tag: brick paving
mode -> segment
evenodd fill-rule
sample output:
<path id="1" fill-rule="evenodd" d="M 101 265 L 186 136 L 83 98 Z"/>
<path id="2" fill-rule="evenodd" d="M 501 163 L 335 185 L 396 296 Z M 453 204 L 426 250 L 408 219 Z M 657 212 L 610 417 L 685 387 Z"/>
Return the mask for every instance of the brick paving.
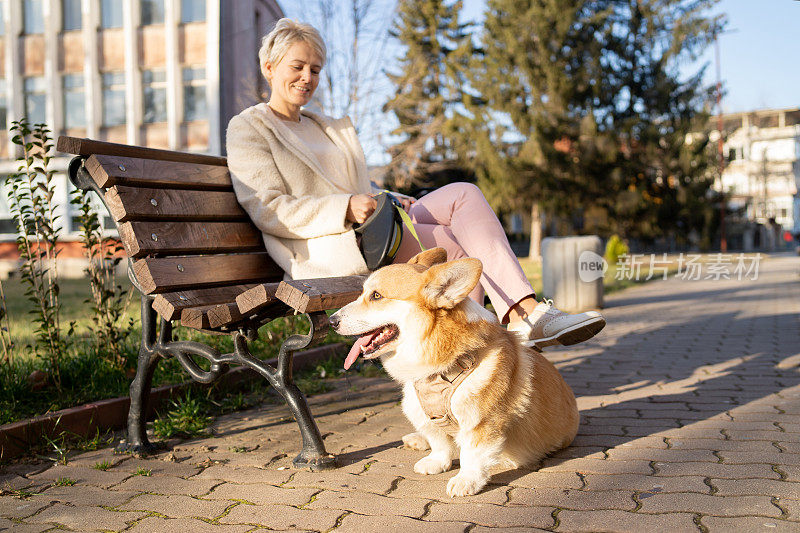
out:
<path id="1" fill-rule="evenodd" d="M 291 469 L 291 459 L 299 448 L 299 435 L 284 406 L 267 406 L 222 417 L 214 423 L 214 437 L 174 442 L 171 450 L 150 458 L 115 456 L 110 448 L 71 456 L 66 466 L 47 463 L 6 465 L 0 469 L 0 530 L 40 532 L 53 529 L 130 531 L 239 532 L 263 530 L 384 532 L 589 531 L 800 531 L 800 257 L 774 256 L 761 261 L 758 280 L 665 280 L 635 287 L 607 298 L 607 328 L 595 339 L 579 346 L 547 351 L 577 395 L 583 422 L 573 446 L 543 461 L 540 468 L 496 472 L 488 488 L 476 496 L 451 500 L 444 490 L 452 472 L 427 477 L 413 473 L 413 464 L 423 453 L 402 448 L 400 438 L 411 429 L 399 409 L 399 389 L 387 379 L 350 376 L 337 380 L 334 390 L 309 400 L 330 451 L 338 454 L 343 467 L 335 471 L 316 473 Z M 91 467 L 104 460 L 113 464 L 106 472 Z"/>

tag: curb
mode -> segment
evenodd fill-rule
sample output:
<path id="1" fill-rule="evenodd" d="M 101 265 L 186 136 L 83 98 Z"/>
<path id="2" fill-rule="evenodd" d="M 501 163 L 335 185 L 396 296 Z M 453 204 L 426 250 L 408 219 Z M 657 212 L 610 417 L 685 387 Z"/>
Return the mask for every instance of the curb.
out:
<path id="1" fill-rule="evenodd" d="M 126 396 L 101 400 L 28 419 L 7 424 L 0 426 L 0 460 L 6 460 L 26 454 L 33 445 L 40 442 L 43 437 L 51 438 L 65 432 L 81 437 L 87 437 L 96 433 L 125 427 L 131 398 Z M 296 372 L 340 353 L 346 347 L 341 342 L 294 353 L 292 368 Z M 152 419 L 158 406 L 163 402 L 178 395 L 190 387 L 198 385 L 192 381 L 164 386 L 151 389 L 147 418 Z M 224 374 L 217 383 L 223 387 L 230 387 L 263 378 L 249 367 L 237 367 Z M 264 362 L 274 367 L 277 363 L 277 357 Z"/>

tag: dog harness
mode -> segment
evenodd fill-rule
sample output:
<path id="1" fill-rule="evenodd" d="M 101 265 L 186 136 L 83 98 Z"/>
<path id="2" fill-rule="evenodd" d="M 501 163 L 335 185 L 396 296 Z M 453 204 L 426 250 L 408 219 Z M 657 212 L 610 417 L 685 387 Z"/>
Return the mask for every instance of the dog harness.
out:
<path id="1" fill-rule="evenodd" d="M 417 381 L 414 384 L 419 402 L 426 416 L 430 419 L 431 423 L 450 433 L 457 433 L 459 426 L 451 410 L 451 399 L 458 386 L 472 373 L 476 366 L 475 357 L 470 354 L 465 354 L 458 359 L 451 369 L 443 373 L 439 373 Z"/>

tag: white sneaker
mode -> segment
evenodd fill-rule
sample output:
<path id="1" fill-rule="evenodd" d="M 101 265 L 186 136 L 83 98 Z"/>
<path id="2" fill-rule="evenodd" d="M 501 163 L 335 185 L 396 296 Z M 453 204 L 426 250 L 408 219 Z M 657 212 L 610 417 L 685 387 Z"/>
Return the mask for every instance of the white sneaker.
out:
<path id="1" fill-rule="evenodd" d="M 516 334 L 521 340 L 523 345 L 540 349 L 557 344 L 565 345 L 573 345 L 588 340 L 602 330 L 606 322 L 600 313 L 592 311 L 576 314 L 567 314 L 555 308 L 549 299 L 538 304 L 533 311 L 523 320 L 509 325 L 508 330 Z"/>

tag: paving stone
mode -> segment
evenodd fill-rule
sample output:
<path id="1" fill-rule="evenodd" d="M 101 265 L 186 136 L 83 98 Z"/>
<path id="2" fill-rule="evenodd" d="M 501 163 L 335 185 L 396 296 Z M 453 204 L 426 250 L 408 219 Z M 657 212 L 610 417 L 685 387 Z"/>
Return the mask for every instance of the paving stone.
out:
<path id="1" fill-rule="evenodd" d="M 531 527 L 507 528 L 497 529 L 499 528 L 490 528 L 482 526 L 477 526 L 469 530 L 470 533 L 519 533 L 542 532 L 546 532 L 551 530 L 549 530 Z M 456 531 L 455 529 L 450 531 Z"/>
<path id="2" fill-rule="evenodd" d="M 701 450 L 724 451 L 743 451 L 766 452 L 777 451 L 770 441 L 729 441 L 715 438 L 711 439 L 674 437 L 670 439 L 670 444 L 674 450 Z"/>
<path id="3" fill-rule="evenodd" d="M 214 525 L 200 520 L 184 519 L 168 519 L 156 516 L 144 518 L 127 531 L 133 531 L 141 533 L 153 532 L 166 533 L 244 533 L 253 529 L 248 525 Z"/>
<path id="4" fill-rule="evenodd" d="M 544 472 L 555 472 L 562 471 L 588 473 L 625 473 L 642 474 L 646 475 L 652 473 L 649 461 L 643 460 L 635 460 L 617 461 L 594 459 L 574 459 L 568 460 L 546 459 L 539 471 Z"/>
<path id="5" fill-rule="evenodd" d="M 214 501 L 203 500 L 181 495 L 171 495 L 167 497 L 161 495 L 143 494 L 116 508 L 125 511 L 132 511 L 155 512 L 170 518 L 203 518 L 212 519 L 222 514 L 225 509 L 233 502 L 220 500 Z"/>
<path id="6" fill-rule="evenodd" d="M 319 510 L 300 509 L 284 505 L 269 505 L 261 506 L 255 505 L 239 504 L 232 509 L 229 514 L 219 520 L 219 524 L 250 524 L 264 526 L 271 529 L 302 529 L 318 531 L 325 531 L 334 527 L 338 519 L 343 513 L 342 511 L 325 509 Z"/>
<path id="7" fill-rule="evenodd" d="M 393 476 L 367 473 L 363 475 L 357 475 L 342 473 L 334 471 L 316 473 L 305 471 L 297 471 L 284 486 L 297 488 L 306 487 L 337 491 L 350 490 L 384 494 L 390 491 L 393 487 L 397 478 Z"/>
<path id="8" fill-rule="evenodd" d="M 303 508 L 308 509 L 331 509 L 348 510 L 361 515 L 378 516 L 386 515 L 403 516 L 414 518 L 421 518 L 425 513 L 425 506 L 431 501 L 427 499 L 403 497 L 404 498 L 382 496 L 378 494 L 326 491 L 317 494 L 313 501 Z"/>
<path id="9" fill-rule="evenodd" d="M 113 491 L 91 486 L 83 486 L 79 484 L 71 486 L 55 486 L 46 488 L 39 494 L 30 497 L 33 500 L 39 500 L 43 502 L 58 502 L 78 506 L 104 506 L 115 507 L 124 503 L 131 499 L 132 495 L 129 493 Z"/>
<path id="10" fill-rule="evenodd" d="M 719 516 L 745 516 L 755 514 L 766 516 L 777 517 L 781 516 L 781 512 L 770 502 L 770 498 L 765 496 L 717 496 L 693 493 L 674 493 L 670 494 L 655 494 L 650 497 L 641 500 L 641 513 L 694 512 Z"/>
<path id="11" fill-rule="evenodd" d="M 87 467 L 66 465 L 56 465 L 38 474 L 30 476 L 31 480 L 40 484 L 49 484 L 61 478 L 70 479 L 81 485 L 90 485 L 107 488 L 120 483 L 132 474 L 131 473 L 119 470 L 112 469 L 105 471 Z"/>
<path id="12" fill-rule="evenodd" d="M 179 477 L 190 477 L 198 474 L 203 468 L 193 464 L 172 462 L 147 459 L 139 459 L 131 457 L 131 458 L 119 464 L 116 468 L 132 474 L 140 469 L 150 471 L 150 475 L 169 475 Z"/>
<path id="13" fill-rule="evenodd" d="M 631 448 L 618 447 L 608 451 L 608 460 L 640 460 L 671 462 L 718 462 L 719 458 L 714 455 L 711 450 L 703 450 L 653 449 Z"/>
<path id="14" fill-rule="evenodd" d="M 725 451 L 720 453 L 725 463 L 732 464 L 765 463 L 780 465 L 792 465 L 796 466 L 800 465 L 800 454 L 792 453 L 780 453 L 774 446 L 771 452 L 743 451 Z"/>
<path id="15" fill-rule="evenodd" d="M 529 471 L 522 469 L 516 469 L 495 473 L 490 480 L 491 484 L 507 485 L 513 487 L 521 487 L 534 489 L 542 488 L 580 489 L 584 485 L 580 477 L 574 472 L 549 472 Z"/>
<path id="16" fill-rule="evenodd" d="M 786 519 L 796 522 L 800 522 L 800 494 L 795 493 L 788 498 L 778 497 L 776 498 L 776 502 L 780 507 L 788 512 L 788 518 Z M 800 525 L 798 525 L 798 529 L 800 529 Z"/>
<path id="17" fill-rule="evenodd" d="M 512 527 L 525 527 L 530 526 L 540 528 L 550 528 L 554 523 L 552 512 L 556 509 L 552 507 L 508 506 L 508 507 L 479 503 L 440 503 L 436 502 L 430 506 L 429 511 L 423 520 L 435 522 L 466 520 L 481 526 L 501 528 Z"/>
<path id="18" fill-rule="evenodd" d="M 334 530 L 338 533 L 363 533 L 371 531 L 378 532 L 397 532 L 401 531 L 425 533 L 449 533 L 465 531 L 471 524 L 464 522 L 432 522 L 414 519 L 402 516 L 365 516 L 357 514 L 349 514 L 344 517 L 340 526 Z M 477 532 L 477 528 L 470 530 Z"/>
<path id="19" fill-rule="evenodd" d="M 112 530 L 117 531 L 122 529 L 132 522 L 147 515 L 146 513 L 138 512 L 120 512 L 110 511 L 100 507 L 75 507 L 62 504 L 55 504 L 34 516 L 27 518 L 25 522 L 34 523 L 44 523 L 63 526 L 75 530 Z"/>
<path id="20" fill-rule="evenodd" d="M 169 476 L 134 476 L 127 479 L 122 483 L 113 487 L 113 490 L 123 491 L 146 492 L 168 495 L 176 495 L 180 494 L 194 496 L 200 496 L 206 494 L 215 486 L 221 482 L 216 480 L 192 478 L 188 480 L 179 477 Z"/>
<path id="21" fill-rule="evenodd" d="M 34 482 L 28 479 L 13 473 L 6 474 L 0 474 L 0 493 L 13 491 L 32 486 Z"/>
<path id="22" fill-rule="evenodd" d="M 257 468 L 250 466 L 233 467 L 226 465 L 213 465 L 205 469 L 193 478 L 208 480 L 217 480 L 236 483 L 265 483 L 273 485 L 279 485 L 287 482 L 296 471 L 288 469 L 282 470 L 278 470 L 262 468 Z"/>
<path id="23" fill-rule="evenodd" d="M 783 520 L 760 517 L 740 517 L 732 518 L 728 517 L 706 516 L 701 516 L 700 523 L 711 531 L 736 531 L 759 532 L 790 533 L 797 533 L 799 524 Z"/>
<path id="24" fill-rule="evenodd" d="M 634 531 L 650 531 L 691 532 L 695 533 L 699 530 L 693 521 L 693 515 L 686 513 L 671 513 L 652 515 L 614 510 L 581 511 L 561 510 L 557 516 L 559 524 L 555 531 L 580 532 L 595 532 L 599 531 L 628 533 Z"/>
<path id="25" fill-rule="evenodd" d="M 686 476 L 701 475 L 705 477 L 732 479 L 748 479 L 752 478 L 775 479 L 780 479 L 780 475 L 773 471 L 771 465 L 765 464 L 744 464 L 738 465 L 715 463 L 656 463 L 657 475 L 662 476 Z"/>
<path id="26" fill-rule="evenodd" d="M 243 500 L 254 504 L 265 505 L 276 503 L 293 506 L 301 506 L 308 503 L 314 494 L 318 493 L 321 489 L 313 488 L 298 488 L 280 487 L 264 484 L 242 484 L 226 483 L 216 487 L 208 494 L 202 497 L 206 500 Z"/>
<path id="27" fill-rule="evenodd" d="M 584 477 L 586 485 L 584 490 L 593 491 L 624 490 L 634 492 L 693 492 L 706 493 L 710 492 L 710 488 L 705 484 L 703 476 L 684 476 L 676 477 L 646 476 L 631 474 L 616 474 L 612 475 L 594 474 L 589 474 Z"/>
<path id="28" fill-rule="evenodd" d="M 633 491 L 610 490 L 602 491 L 588 491 L 580 490 L 543 488 L 537 489 L 515 488 L 509 494 L 508 506 L 549 506 L 563 509 L 582 510 L 615 509 L 632 511 L 637 507 L 633 497 Z"/>
<path id="29" fill-rule="evenodd" d="M 421 498 L 427 500 L 433 500 L 449 502 L 453 501 L 447 494 L 446 490 L 447 484 L 452 475 L 429 480 L 399 479 L 396 483 L 396 488 L 389 493 L 390 496 L 398 498 Z M 508 487 L 504 485 L 489 484 L 480 493 L 470 496 L 458 497 L 457 502 L 486 503 L 500 505 L 504 504 L 507 500 Z"/>
<path id="30" fill-rule="evenodd" d="M 28 517 L 43 509 L 49 505 L 49 501 L 26 499 L 21 499 L 14 496 L 4 496 L 0 498 L 0 515 L 4 518 L 15 518 L 19 519 Z"/>
<path id="31" fill-rule="evenodd" d="M 787 482 L 788 481 L 800 482 L 800 466 L 796 465 L 780 465 L 780 470 L 785 473 Z"/>
<path id="32" fill-rule="evenodd" d="M 11 530 L 15 533 L 40 533 L 44 531 L 52 529 L 52 525 L 30 524 L 24 524 L 26 523 L 12 521 L 4 518 L 0 518 L 0 531 Z"/>

